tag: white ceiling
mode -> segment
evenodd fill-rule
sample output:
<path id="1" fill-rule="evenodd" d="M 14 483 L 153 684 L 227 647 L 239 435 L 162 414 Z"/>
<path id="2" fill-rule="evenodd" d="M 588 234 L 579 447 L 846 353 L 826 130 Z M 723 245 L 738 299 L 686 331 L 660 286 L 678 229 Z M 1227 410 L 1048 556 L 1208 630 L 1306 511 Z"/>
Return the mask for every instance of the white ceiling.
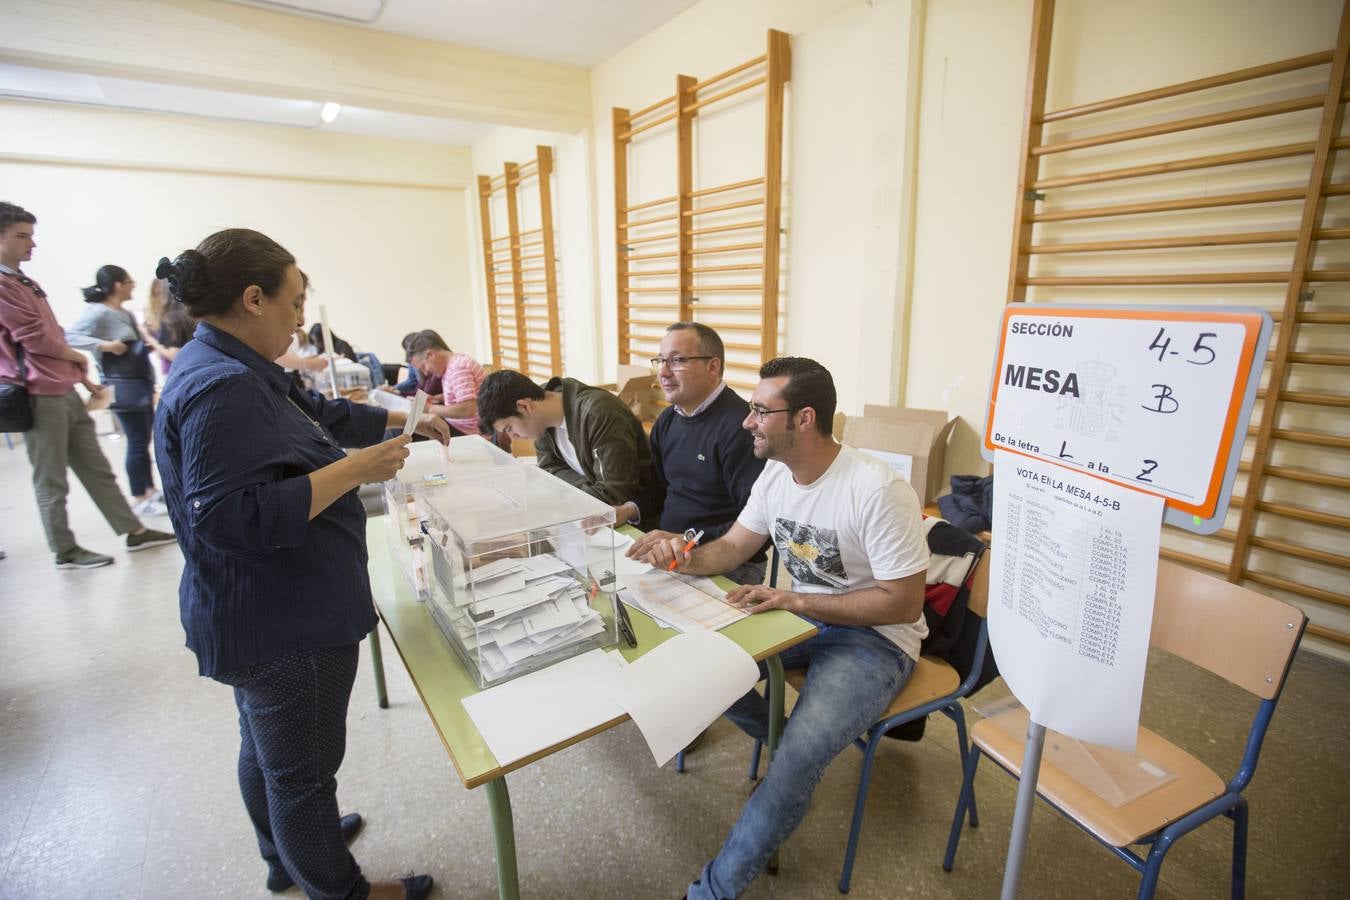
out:
<path id="1" fill-rule="evenodd" d="M 519 56 L 581 66 L 595 65 L 694 4 L 698 0 L 274 0 L 222 0 L 393 33 Z M 324 98 L 297 100 L 0 64 L 0 97 L 190 115 L 460 146 L 472 145 L 493 130 L 491 124 L 344 106 L 334 123 L 324 124 L 319 117 Z"/>
<path id="2" fill-rule="evenodd" d="M 447 145 L 468 146 L 485 137 L 495 127 L 489 124 L 344 106 L 334 122 L 326 125 L 320 119 L 322 100 L 295 100 L 0 64 L 0 97 L 70 103 L 179 114 L 416 141 Z"/>
<path id="3" fill-rule="evenodd" d="M 695 4 L 698 0 L 223 0 L 285 12 L 310 14 L 391 33 L 590 68 Z"/>

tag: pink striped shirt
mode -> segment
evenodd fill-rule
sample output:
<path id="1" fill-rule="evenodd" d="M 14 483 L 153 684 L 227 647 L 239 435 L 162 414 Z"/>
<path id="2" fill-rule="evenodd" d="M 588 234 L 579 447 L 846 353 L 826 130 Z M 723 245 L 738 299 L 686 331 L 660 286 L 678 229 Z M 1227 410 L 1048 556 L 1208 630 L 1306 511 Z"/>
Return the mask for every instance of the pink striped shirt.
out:
<path id="1" fill-rule="evenodd" d="M 479 363 L 467 354 L 452 352 L 445 370 L 441 376 L 443 391 L 443 404 L 451 405 L 475 399 L 478 391 L 485 377 L 485 371 Z M 447 417 L 446 421 L 453 427 L 468 434 L 477 434 L 479 430 L 479 422 L 476 414 L 465 418 L 451 418 Z"/>

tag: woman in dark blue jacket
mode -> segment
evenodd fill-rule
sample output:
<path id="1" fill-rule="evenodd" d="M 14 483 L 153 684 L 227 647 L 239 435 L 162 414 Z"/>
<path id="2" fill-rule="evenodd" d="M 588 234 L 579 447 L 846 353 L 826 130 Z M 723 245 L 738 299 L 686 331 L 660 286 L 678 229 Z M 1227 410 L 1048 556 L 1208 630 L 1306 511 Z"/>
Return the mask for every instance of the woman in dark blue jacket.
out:
<path id="1" fill-rule="evenodd" d="M 303 322 L 304 282 L 291 254 L 261 233 L 233 228 L 215 233 L 171 263 L 162 259 L 157 275 L 167 278 L 173 295 L 199 323 L 192 341 L 177 355 L 156 416 L 155 441 L 164 494 L 186 560 L 180 586 L 180 608 L 188 646 L 197 656 L 200 673 L 234 688 L 241 730 L 239 785 L 269 871 L 268 889 L 283 890 L 294 881 L 312 898 L 423 898 L 432 888 L 429 875 L 370 885 L 344 845 L 360 826 L 360 816 L 339 817 L 335 777 L 345 750 L 346 712 L 358 662 L 359 642 L 377 624 L 366 567 L 365 514 L 356 487 L 389 479 L 403 465 L 408 437 L 379 442 L 386 428 L 401 426 L 404 415 L 302 392 L 273 360 L 287 350 L 294 329 Z M 449 438 L 443 421 L 425 415 L 417 430 L 442 441 Z M 341 446 L 365 447 L 348 455 Z"/>

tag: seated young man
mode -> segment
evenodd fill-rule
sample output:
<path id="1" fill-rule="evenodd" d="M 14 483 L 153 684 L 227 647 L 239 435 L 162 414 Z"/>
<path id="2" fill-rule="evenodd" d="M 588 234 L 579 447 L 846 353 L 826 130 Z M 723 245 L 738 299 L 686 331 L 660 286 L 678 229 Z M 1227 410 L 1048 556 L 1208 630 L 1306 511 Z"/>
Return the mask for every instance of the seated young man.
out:
<path id="1" fill-rule="evenodd" d="M 424 378 L 439 377 L 443 395 L 429 398 L 424 412 L 445 418 L 454 434 L 473 435 L 478 434 L 478 412 L 476 395 L 484 380 L 486 370 L 468 354 L 452 352 L 435 331 L 425 330 L 408 340 L 409 363 Z"/>
<path id="2" fill-rule="evenodd" d="M 614 394 L 570 378 L 554 377 L 541 387 L 526 376 L 513 370 L 501 370 L 486 376 L 477 396 L 479 415 L 483 427 L 513 438 L 534 440 L 539 467 L 613 506 L 640 495 L 652 478 L 649 443 L 640 422 Z"/>
<path id="3" fill-rule="evenodd" d="M 812 793 L 831 760 L 878 718 L 910 676 L 927 630 L 922 612 L 928 551 L 915 492 L 886 465 L 854 449 L 836 444 L 830 433 L 837 395 L 829 372 L 813 360 L 788 357 L 764 364 L 744 425 L 753 437 L 755 455 L 768 461 L 741 516 L 725 536 L 685 554 L 680 539 L 654 545 L 646 560 L 659 567 L 674 559 L 686 573 L 709 574 L 729 571 L 744 562 L 771 536 L 792 576 L 792 590 L 743 585 L 728 594 L 728 601 L 752 614 L 782 607 L 817 624 L 818 635 L 780 654 L 785 669 L 808 667 L 806 680 L 765 778 L 749 798 L 720 851 L 687 889 L 690 900 L 738 897 L 804 817 Z M 752 737 L 767 741 L 768 703 L 753 689 L 728 710 L 727 716 Z"/>
<path id="4" fill-rule="evenodd" d="M 648 493 L 617 508 L 618 521 L 636 520 L 649 508 L 660 507 L 660 530 L 649 531 L 629 548 L 626 555 L 641 559 L 653 544 L 672 539 L 690 528 L 703 532 L 705 543 L 722 536 L 733 526 L 765 464 L 754 455 L 751 436 L 742 427 L 750 406 L 723 382 L 726 350 L 717 331 L 699 322 L 678 322 L 668 327 L 660 345 L 660 355 L 651 361 L 669 407 L 660 414 L 650 434 L 654 480 Z M 724 574 L 739 584 L 763 583 L 766 555 L 762 547 L 748 562 Z"/>

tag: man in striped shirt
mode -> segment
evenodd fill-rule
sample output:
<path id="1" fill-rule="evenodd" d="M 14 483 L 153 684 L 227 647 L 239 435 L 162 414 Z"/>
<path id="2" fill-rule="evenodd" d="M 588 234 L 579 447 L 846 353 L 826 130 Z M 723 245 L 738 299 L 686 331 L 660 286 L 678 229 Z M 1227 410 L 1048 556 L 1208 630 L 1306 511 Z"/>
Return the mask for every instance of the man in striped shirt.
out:
<path id="1" fill-rule="evenodd" d="M 408 343 L 410 364 L 424 377 L 436 376 L 440 377 L 443 393 L 439 402 L 430 397 L 425 412 L 443 417 L 456 433 L 470 435 L 479 433 L 477 395 L 486 373 L 478 362 L 466 354 L 452 352 L 440 337 L 430 330 L 417 333 Z"/>

